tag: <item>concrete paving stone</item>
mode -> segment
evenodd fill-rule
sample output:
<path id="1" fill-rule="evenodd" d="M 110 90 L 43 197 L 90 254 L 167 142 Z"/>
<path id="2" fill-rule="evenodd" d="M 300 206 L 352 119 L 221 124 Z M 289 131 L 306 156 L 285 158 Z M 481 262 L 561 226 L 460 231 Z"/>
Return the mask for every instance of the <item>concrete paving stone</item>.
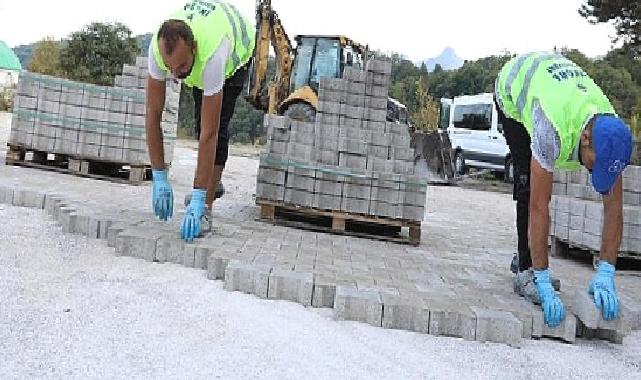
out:
<path id="1" fill-rule="evenodd" d="M 261 298 L 267 298 L 269 285 L 269 276 L 272 269 L 268 266 L 260 266 L 246 263 L 239 260 L 230 260 L 225 270 L 225 282 L 224 289 L 231 291 L 238 291 L 255 295 Z"/>
<path id="2" fill-rule="evenodd" d="M 348 115 L 341 114 L 339 120 L 339 125 L 341 129 L 346 129 L 348 128 L 353 130 L 356 129 L 363 130 L 363 119 L 360 117 L 354 117 L 354 113 L 351 114 L 351 116 L 346 116 Z"/>
<path id="3" fill-rule="evenodd" d="M 348 81 L 346 78 L 342 78 L 322 77 L 319 82 L 319 96 L 323 95 L 325 90 L 334 91 L 344 91 L 347 89 Z"/>
<path id="4" fill-rule="evenodd" d="M 324 101 L 319 101 L 317 110 L 321 113 L 340 115 L 341 113 L 341 106 L 342 104 L 338 102 Z"/>
<path id="5" fill-rule="evenodd" d="M 380 97 L 387 95 L 388 91 L 388 86 L 380 85 L 376 85 L 372 83 L 373 84 L 366 84 L 365 89 L 365 94 L 369 96 Z M 385 115 L 384 117 L 375 119 L 369 119 L 372 120 L 379 120 L 384 121 L 385 119 Z"/>
<path id="6" fill-rule="evenodd" d="M 299 303 L 305 306 L 311 306 L 314 282 L 314 278 L 312 273 L 278 270 L 272 270 L 269 276 L 269 282 L 268 299 L 274 299 L 287 300 Z"/>
<path id="7" fill-rule="evenodd" d="M 386 109 L 387 107 L 387 99 L 386 97 L 382 97 L 366 96 L 364 100 L 364 106 L 368 108 L 375 109 Z"/>
<path id="8" fill-rule="evenodd" d="M 425 298 L 424 293 L 420 293 L 423 300 L 430 314 L 428 333 L 431 335 L 457 337 L 467 340 L 474 340 L 476 335 L 476 317 L 469 307 L 463 304 L 444 300 L 438 300 L 430 298 Z M 402 295 L 408 292 L 401 292 Z"/>
<path id="9" fill-rule="evenodd" d="M 327 127 L 334 127 L 339 126 L 340 122 L 340 114 L 335 114 L 320 112 L 318 112 L 316 116 L 317 130 Z"/>
<path id="10" fill-rule="evenodd" d="M 290 138 L 290 142 L 307 145 L 313 146 L 315 142 L 315 135 L 312 131 L 312 133 L 299 132 L 293 131 L 292 130 Z"/>
<path id="11" fill-rule="evenodd" d="M 365 111 L 364 107 L 353 106 L 348 104 L 341 104 L 340 109 L 340 114 L 348 119 L 350 118 L 359 121 L 363 119 Z M 341 123 L 341 125 L 349 125 L 345 124 Z"/>
<path id="12" fill-rule="evenodd" d="M 225 257 L 221 257 L 211 253 L 207 260 L 207 279 L 225 280 L 225 273 L 230 260 L 229 258 Z"/>
<path id="13" fill-rule="evenodd" d="M 380 294 L 376 292 L 366 291 L 358 291 L 355 286 L 336 285 L 336 294 L 334 302 L 334 317 L 338 320 L 342 320 L 363 322 L 378 327 L 382 327 L 383 306 Z"/>
<path id="14" fill-rule="evenodd" d="M 565 319 L 559 326 L 552 328 L 544 323 L 544 319 L 543 312 L 540 307 L 533 306 L 532 311 L 532 337 L 539 338 L 545 337 L 550 338 L 560 339 L 568 343 L 574 343 L 576 339 L 577 323 L 577 319 L 575 315 L 570 312 L 567 313 Z"/>
<path id="15" fill-rule="evenodd" d="M 276 201 L 283 201 L 285 193 L 285 187 L 284 186 L 262 183 L 258 182 L 256 189 L 256 197 L 259 198 Z"/>
<path id="16" fill-rule="evenodd" d="M 366 94 L 366 85 L 367 84 L 363 83 L 349 82 L 351 83 L 348 83 L 346 91 L 349 93 L 354 94 Z M 376 95 L 374 94 L 369 94 L 369 93 L 366 95 Z M 379 95 L 382 96 L 384 95 Z"/>
<path id="17" fill-rule="evenodd" d="M 485 342 L 504 343 L 514 347 L 520 347 L 522 342 L 522 337 L 523 327 L 521 322 L 510 312 L 501 311 L 472 306 L 471 308 L 476 317 L 476 341 Z"/>
<path id="18" fill-rule="evenodd" d="M 285 191 L 283 200 L 287 203 L 297 205 L 304 207 L 312 207 L 314 196 L 313 192 L 308 192 L 303 190 L 299 190 L 290 188 L 286 188 Z"/>
<path id="19" fill-rule="evenodd" d="M 45 198 L 44 210 L 45 210 L 48 215 L 53 216 L 54 210 L 54 208 L 56 205 L 64 200 L 64 197 L 56 194 L 50 194 L 48 193 Z M 2 200 L 2 190 L 0 187 L 0 203 L 4 203 Z"/>
<path id="20" fill-rule="evenodd" d="M 391 74 L 392 64 L 390 60 L 382 59 L 373 59 L 368 61 L 366 67 L 366 71 L 369 72 L 379 73 L 388 75 Z"/>
<path id="21" fill-rule="evenodd" d="M 166 235 L 160 236 L 157 240 L 155 254 L 155 261 L 162 263 L 169 262 L 169 263 L 182 264 L 183 260 L 183 253 L 185 244 L 184 240 L 177 236 L 177 234 L 170 235 Z"/>
<path id="22" fill-rule="evenodd" d="M 577 318 L 587 327 L 591 329 L 596 329 L 611 330 L 626 334 L 630 332 L 630 328 L 625 321 L 624 314 L 625 310 L 622 306 L 620 309 L 620 316 L 618 319 L 611 321 L 605 321 L 600 310 L 595 306 L 593 297 L 584 289 L 577 289 L 574 294 L 572 309 Z"/>
<path id="23" fill-rule="evenodd" d="M 182 250 L 181 255 L 180 264 L 186 267 L 190 268 L 194 268 L 195 256 L 196 244 L 190 243 L 184 243 L 183 248 L 183 252 Z"/>
<path id="24" fill-rule="evenodd" d="M 429 329 L 429 319 L 430 313 L 425 304 L 420 298 L 413 297 L 409 298 L 384 292 L 382 293 L 383 311 L 382 327 L 390 329 L 399 329 L 423 333 L 428 333 Z"/>
<path id="25" fill-rule="evenodd" d="M 336 278 L 325 275 L 314 275 L 314 280 L 312 302 L 312 307 L 319 308 L 333 308 L 336 294 Z"/>
<path id="26" fill-rule="evenodd" d="M 362 140 L 352 139 L 345 137 L 340 136 L 338 142 L 338 148 L 339 152 L 343 152 L 353 154 L 366 156 L 368 153 L 368 146 L 364 144 Z"/>
<path id="27" fill-rule="evenodd" d="M 59 218 L 58 221 L 62 227 L 62 231 L 66 233 L 70 233 L 74 231 L 77 218 L 76 209 L 72 207 L 64 206 L 60 208 Z"/>
<path id="28" fill-rule="evenodd" d="M 0 186 L 0 203 L 5 204 L 12 204 L 13 200 L 13 196 L 14 190 L 12 187 L 6 186 Z"/>
<path id="29" fill-rule="evenodd" d="M 115 248 L 118 255 L 140 258 L 150 262 L 156 261 L 156 248 L 158 239 L 164 235 L 164 233 L 153 229 L 140 227 L 133 227 L 125 229 L 117 235 L 116 239 Z"/>
<path id="30" fill-rule="evenodd" d="M 267 144 L 266 149 L 269 154 L 277 155 L 281 155 L 288 154 L 289 144 L 288 142 L 284 142 L 275 140 L 268 140 Z"/>
<path id="31" fill-rule="evenodd" d="M 351 83 L 355 82 L 358 83 L 358 82 L 363 83 L 366 81 L 367 75 L 366 77 L 366 72 L 357 68 L 351 67 L 346 67 L 343 72 L 343 80 L 347 80 Z"/>
<path id="32" fill-rule="evenodd" d="M 14 192 L 14 204 L 15 206 L 16 196 L 22 197 L 21 201 L 19 205 L 20 206 L 39 209 L 44 209 L 45 193 L 40 192 L 32 190 L 26 190 L 22 191 Z"/>

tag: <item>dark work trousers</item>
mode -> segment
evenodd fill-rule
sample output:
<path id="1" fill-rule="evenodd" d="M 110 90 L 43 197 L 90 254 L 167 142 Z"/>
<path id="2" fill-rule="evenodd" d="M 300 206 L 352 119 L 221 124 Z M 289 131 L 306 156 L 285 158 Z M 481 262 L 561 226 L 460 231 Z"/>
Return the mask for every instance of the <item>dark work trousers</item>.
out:
<path id="1" fill-rule="evenodd" d="M 530 167 L 532 154 L 531 149 L 531 139 L 527 131 L 525 126 L 517 121 L 506 116 L 495 101 L 498 114 L 498 121 L 503 125 L 504 135 L 509 148 L 511 157 L 514 165 L 514 175 L 513 198 L 516 202 L 516 223 L 518 242 L 519 272 L 528 269 L 532 266 L 532 262 L 529 247 L 528 235 L 529 213 L 530 187 Z"/>
<path id="2" fill-rule="evenodd" d="M 236 101 L 242 91 L 248 75 L 248 64 L 237 70 L 232 77 L 225 80 L 223 88 L 223 97 L 222 104 L 215 161 L 215 166 L 225 166 L 228 156 L 229 134 L 228 127 L 231 119 L 234 113 Z M 201 113 L 203 90 L 193 86 L 192 94 L 193 93 L 195 112 L 195 137 L 199 141 L 201 128 Z"/>

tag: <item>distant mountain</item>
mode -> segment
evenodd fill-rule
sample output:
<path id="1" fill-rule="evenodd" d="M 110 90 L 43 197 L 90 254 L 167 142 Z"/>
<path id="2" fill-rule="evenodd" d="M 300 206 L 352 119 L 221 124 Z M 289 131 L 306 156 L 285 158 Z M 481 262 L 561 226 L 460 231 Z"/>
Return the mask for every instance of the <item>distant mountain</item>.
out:
<path id="1" fill-rule="evenodd" d="M 463 64 L 463 60 L 457 56 L 455 50 L 450 47 L 446 47 L 441 54 L 436 57 L 427 59 L 424 62 L 429 72 L 433 71 L 436 65 L 440 64 L 443 69 L 447 70 L 451 70 L 460 68 Z"/>

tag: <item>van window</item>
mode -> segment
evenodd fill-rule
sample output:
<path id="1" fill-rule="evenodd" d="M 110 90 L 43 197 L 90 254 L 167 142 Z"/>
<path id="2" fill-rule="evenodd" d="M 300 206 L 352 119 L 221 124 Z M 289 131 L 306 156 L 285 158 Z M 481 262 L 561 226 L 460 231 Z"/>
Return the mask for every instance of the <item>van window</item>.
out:
<path id="1" fill-rule="evenodd" d="M 491 129 L 492 105 L 490 104 L 471 104 L 469 105 L 455 105 L 453 119 L 453 126 L 457 128 L 463 128 L 472 130 L 487 131 Z"/>
<path id="2" fill-rule="evenodd" d="M 451 105 L 447 103 L 441 103 L 440 116 L 440 128 L 444 130 L 448 129 L 450 118 L 450 109 Z"/>

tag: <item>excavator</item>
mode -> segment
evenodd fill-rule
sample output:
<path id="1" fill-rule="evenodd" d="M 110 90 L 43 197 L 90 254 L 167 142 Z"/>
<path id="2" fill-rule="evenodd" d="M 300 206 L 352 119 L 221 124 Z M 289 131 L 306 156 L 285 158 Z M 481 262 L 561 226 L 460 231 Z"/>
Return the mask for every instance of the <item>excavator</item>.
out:
<path id="1" fill-rule="evenodd" d="M 294 48 L 277 13 L 272 9 L 271 0 L 256 0 L 256 45 L 249 75 L 249 85 L 245 98 L 253 107 L 271 114 L 284 115 L 296 120 L 311 122 L 315 120 L 316 110 L 318 106 L 318 94 L 320 78 L 327 77 L 340 78 L 346 67 L 364 69 L 369 56 L 368 47 L 360 44 L 342 35 L 325 36 L 321 35 L 299 35 L 295 37 L 296 44 Z M 415 158 L 422 160 L 427 160 L 422 137 L 420 131 L 414 131 L 408 123 L 407 110 L 405 106 L 392 98 L 388 98 L 387 107 L 387 121 L 407 124 L 413 138 L 422 141 L 415 145 Z M 431 172 L 438 173 L 438 177 L 447 181 L 454 178 L 451 159 L 441 159 Z M 270 46 L 274 48 L 276 69 L 274 79 L 266 84 Z M 441 144 L 433 151 L 426 154 L 444 158 L 443 151 L 450 152 Z"/>

